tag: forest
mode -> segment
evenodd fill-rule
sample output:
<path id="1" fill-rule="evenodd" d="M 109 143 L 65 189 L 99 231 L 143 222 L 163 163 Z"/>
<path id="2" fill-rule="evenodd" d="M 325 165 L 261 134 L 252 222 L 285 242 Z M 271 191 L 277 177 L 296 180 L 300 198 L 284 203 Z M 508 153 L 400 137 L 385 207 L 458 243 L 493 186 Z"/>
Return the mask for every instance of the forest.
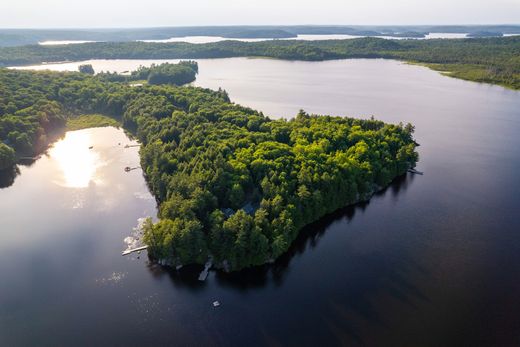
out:
<path id="1" fill-rule="evenodd" d="M 153 64 L 149 67 L 140 66 L 137 70 L 133 71 L 129 74 L 121 74 L 110 72 L 101 72 L 96 76 L 107 81 L 116 82 L 128 82 L 145 81 L 149 84 L 153 85 L 170 84 L 179 86 L 193 82 L 195 80 L 198 73 L 198 64 L 194 61 L 182 61 L 176 64 L 166 63 L 158 64 Z M 82 69 L 88 68 L 90 71 L 86 73 L 95 74 L 91 65 L 85 66 L 83 65 L 79 67 L 79 71 L 83 73 Z"/>
<path id="2" fill-rule="evenodd" d="M 149 67 L 145 67 L 141 66 L 138 70 L 132 72 L 130 76 L 133 80 L 145 80 L 150 84 L 155 85 L 166 84 L 183 85 L 194 81 L 198 72 L 198 64 L 193 61 L 182 61 L 177 64 L 164 63 L 159 65 L 153 64 Z"/>
<path id="3" fill-rule="evenodd" d="M 386 124 L 377 120 L 311 115 L 302 111 L 291 120 L 273 120 L 254 110 L 232 103 L 225 91 L 169 85 L 145 85 L 136 87 L 84 73 L 35 72 L 0 69 L 0 167 L 6 168 L 13 164 L 16 154 L 34 155 L 42 151 L 57 133 L 63 133 L 67 119 L 78 115 L 99 114 L 113 118 L 140 141 L 141 166 L 150 190 L 158 202 L 159 220 L 155 225 L 149 219 L 144 228 L 144 240 L 149 246 L 149 255 L 164 264 L 173 265 L 203 263 L 211 256 L 217 266 L 231 271 L 272 261 L 287 250 L 302 227 L 339 208 L 366 199 L 414 166 L 418 159 L 412 124 Z"/>
<path id="4" fill-rule="evenodd" d="M 79 61 L 91 59 L 181 59 L 220 58 L 250 56 L 282 59 L 315 61 L 352 58 L 377 58 L 394 59 L 423 64 L 437 70 L 449 73 L 449 76 L 478 82 L 497 84 L 514 89 L 520 89 L 520 37 L 515 37 L 438 40 L 391 40 L 376 38 L 364 38 L 345 40 L 306 41 L 288 40 L 276 40 L 257 42 L 226 41 L 206 44 L 127 42 L 107 42 L 54 46 L 29 46 L 0 48 L 0 66 L 9 66 L 35 64 L 47 61 Z"/>

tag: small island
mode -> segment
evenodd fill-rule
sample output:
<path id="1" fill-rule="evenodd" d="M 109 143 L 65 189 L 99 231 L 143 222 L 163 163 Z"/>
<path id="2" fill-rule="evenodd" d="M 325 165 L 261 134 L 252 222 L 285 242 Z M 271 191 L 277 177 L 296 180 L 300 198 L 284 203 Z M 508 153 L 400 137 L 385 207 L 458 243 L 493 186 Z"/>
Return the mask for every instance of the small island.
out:
<path id="1" fill-rule="evenodd" d="M 418 159 L 412 125 L 394 125 L 375 120 L 312 115 L 302 111 L 290 120 L 273 120 L 252 109 L 232 103 L 226 92 L 186 86 L 179 87 L 172 83 L 157 85 L 145 83 L 137 89 L 120 75 L 81 73 L 32 72 L 0 69 L 0 168 L 12 167 L 16 156 L 39 154 L 58 135 L 64 132 L 68 120 L 81 115 L 94 114 L 91 118 L 85 116 L 72 123 L 76 127 L 115 124 L 105 119 L 110 117 L 140 141 L 141 166 L 150 189 L 158 204 L 160 221 L 154 224 L 149 219 L 144 225 L 144 240 L 148 246 L 149 256 L 166 265 L 203 264 L 211 258 L 216 267 L 231 271 L 270 262 L 286 252 L 302 227 L 344 206 L 369 199 L 371 195 L 389 185 L 392 180 L 414 166 Z M 131 73 L 129 79 L 150 78 L 154 71 L 165 72 L 166 77 L 175 67 L 154 66 Z M 190 62 L 177 64 L 194 72 Z M 167 78 L 160 82 L 173 82 Z"/>

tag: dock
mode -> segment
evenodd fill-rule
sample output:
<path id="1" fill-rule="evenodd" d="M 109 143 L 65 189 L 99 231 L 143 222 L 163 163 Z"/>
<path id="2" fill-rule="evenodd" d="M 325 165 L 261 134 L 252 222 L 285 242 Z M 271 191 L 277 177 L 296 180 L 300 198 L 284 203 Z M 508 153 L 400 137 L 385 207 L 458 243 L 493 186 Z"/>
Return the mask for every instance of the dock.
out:
<path id="1" fill-rule="evenodd" d="M 22 157 L 17 158 L 20 160 L 33 160 L 33 161 L 37 160 L 41 158 L 41 155 L 37 155 L 39 156 L 31 157 L 26 156 Z"/>
<path id="2" fill-rule="evenodd" d="M 410 169 L 407 171 L 413 174 L 423 175 L 424 173 L 415 169 L 411 168 L 413 169 Z"/>
<path id="3" fill-rule="evenodd" d="M 130 167 L 125 167 L 124 171 L 127 172 L 129 172 L 133 170 L 140 169 L 140 167 L 132 167 L 134 168 Z"/>
<path id="4" fill-rule="evenodd" d="M 212 266 L 212 260 L 208 260 L 210 261 L 206 262 L 204 269 L 199 275 L 198 280 L 201 281 L 205 281 L 209 274 L 209 270 Z"/>
<path id="5" fill-rule="evenodd" d="M 149 247 L 147 246 L 142 246 L 140 247 L 123 251 L 122 254 L 122 256 L 125 256 L 131 254 L 135 252 L 139 252 L 140 251 L 145 250 Z"/>
<path id="6" fill-rule="evenodd" d="M 139 147 L 141 146 L 137 144 L 138 145 L 128 145 L 128 144 L 124 146 L 124 148 Z"/>

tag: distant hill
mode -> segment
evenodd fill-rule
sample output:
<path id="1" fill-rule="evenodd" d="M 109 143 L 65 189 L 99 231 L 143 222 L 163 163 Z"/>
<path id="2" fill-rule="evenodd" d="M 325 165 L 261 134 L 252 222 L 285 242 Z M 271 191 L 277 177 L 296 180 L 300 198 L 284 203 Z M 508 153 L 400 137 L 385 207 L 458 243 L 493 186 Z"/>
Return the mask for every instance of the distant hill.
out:
<path id="1" fill-rule="evenodd" d="M 337 34 L 361 36 L 383 36 L 421 38 L 430 33 L 466 33 L 473 37 L 483 37 L 481 33 L 493 33 L 492 37 L 507 34 L 520 34 L 520 25 L 453 26 L 325 26 L 303 25 L 301 26 L 216 26 L 182 27 L 142 28 L 119 29 L 0 29 L 0 47 L 19 46 L 34 44 L 44 41 L 89 41 L 126 42 L 140 40 L 162 40 L 174 37 L 197 36 L 211 36 L 242 39 L 253 38 L 264 38 L 269 39 L 292 38 L 298 35 L 326 35 Z"/>
<path id="2" fill-rule="evenodd" d="M 499 32 L 481 31 L 477 31 L 479 32 L 476 32 L 468 34 L 468 37 L 472 38 L 476 38 L 495 37 L 500 37 L 504 36 L 503 33 Z"/>

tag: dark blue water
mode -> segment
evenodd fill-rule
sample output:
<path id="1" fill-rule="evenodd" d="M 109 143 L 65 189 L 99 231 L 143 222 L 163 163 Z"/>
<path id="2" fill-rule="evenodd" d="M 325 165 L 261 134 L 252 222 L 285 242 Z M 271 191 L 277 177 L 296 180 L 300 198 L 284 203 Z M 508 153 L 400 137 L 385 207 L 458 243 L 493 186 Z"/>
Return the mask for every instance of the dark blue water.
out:
<path id="1" fill-rule="evenodd" d="M 390 122 L 414 122 L 421 159 L 418 167 L 425 175 L 400 177 L 393 185 L 364 204 L 346 208 L 304 229 L 291 251 L 273 265 L 234 274 L 211 273 L 206 283 L 197 282 L 198 266 L 170 272 L 148 262 L 146 255 L 121 257 L 125 237 L 129 236 L 141 217 L 155 214 L 155 207 L 139 170 L 126 173 L 121 168 L 138 162 L 137 150 L 118 147 L 129 142 L 121 131 L 112 128 L 88 130 L 73 134 L 30 167 L 22 167 L 12 186 L 0 189 L 0 346 L 35 345 L 219 345 L 223 346 L 266 345 L 467 346 L 520 345 L 520 138 L 520 93 L 501 88 L 452 79 L 423 68 L 390 61 L 361 60 L 311 63 L 245 59 L 203 60 L 198 85 L 226 88 L 234 101 L 259 109 L 270 115 L 291 116 L 301 107 L 311 112 L 375 117 Z M 221 302 L 220 308 L 212 308 L 214 299 Z M 84 145 L 94 145 L 90 153 Z"/>

